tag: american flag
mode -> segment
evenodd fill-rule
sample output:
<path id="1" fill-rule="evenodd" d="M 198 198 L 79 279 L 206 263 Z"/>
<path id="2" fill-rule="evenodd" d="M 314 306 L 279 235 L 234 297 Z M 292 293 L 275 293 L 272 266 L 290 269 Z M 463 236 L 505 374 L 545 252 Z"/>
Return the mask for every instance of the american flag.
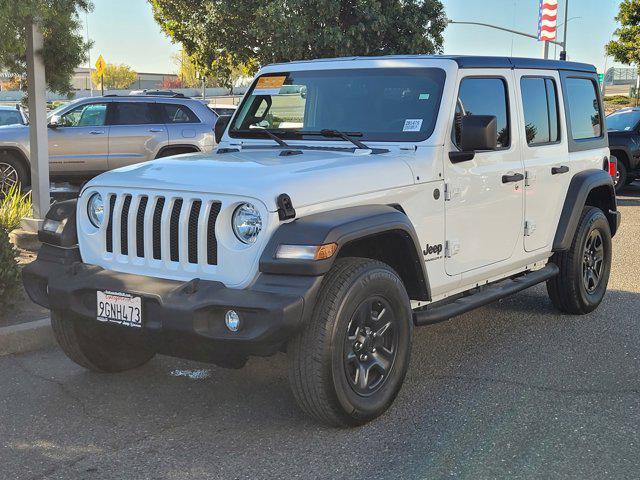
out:
<path id="1" fill-rule="evenodd" d="M 558 4 L 558 0 L 540 0 L 540 6 L 538 28 L 538 41 L 548 41 L 557 39 L 556 38 Z"/>

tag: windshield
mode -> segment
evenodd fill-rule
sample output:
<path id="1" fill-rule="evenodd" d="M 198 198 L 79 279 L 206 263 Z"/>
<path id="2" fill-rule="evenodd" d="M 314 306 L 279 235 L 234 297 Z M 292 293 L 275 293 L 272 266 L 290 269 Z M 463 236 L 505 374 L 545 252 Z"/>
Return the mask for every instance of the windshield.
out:
<path id="1" fill-rule="evenodd" d="M 277 130 L 278 135 L 286 139 L 306 139 L 305 133 L 318 132 L 328 129 L 355 135 L 362 141 L 423 141 L 432 134 L 436 121 L 445 79 L 445 71 L 434 68 L 404 68 L 400 69 L 379 68 L 375 69 L 358 69 L 285 72 L 260 76 L 254 83 L 239 109 L 229 133 L 233 138 L 264 138 L 257 129 Z M 322 139 L 314 135 L 313 140 Z"/>
<path id="2" fill-rule="evenodd" d="M 628 111 L 622 111 L 613 113 L 606 118 L 607 129 L 611 131 L 629 131 L 635 128 L 640 120 L 640 111 L 634 110 L 630 110 Z"/>

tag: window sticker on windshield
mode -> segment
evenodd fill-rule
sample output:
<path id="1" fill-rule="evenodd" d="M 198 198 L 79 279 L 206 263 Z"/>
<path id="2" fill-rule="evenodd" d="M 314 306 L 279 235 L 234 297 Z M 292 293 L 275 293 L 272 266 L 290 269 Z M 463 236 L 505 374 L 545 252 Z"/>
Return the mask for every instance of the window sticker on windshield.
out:
<path id="1" fill-rule="evenodd" d="M 286 75 L 282 76 L 264 76 L 259 78 L 253 93 L 256 95 L 278 95 L 282 86 L 283 86 L 286 80 L 287 76 Z"/>
<path id="2" fill-rule="evenodd" d="M 418 132 L 422 129 L 421 128 L 423 122 L 423 119 L 406 119 L 404 125 L 403 132 Z"/>
<path id="3" fill-rule="evenodd" d="M 419 95 L 419 100 L 428 100 L 430 98 L 430 94 L 428 93 L 422 93 L 420 94 Z"/>

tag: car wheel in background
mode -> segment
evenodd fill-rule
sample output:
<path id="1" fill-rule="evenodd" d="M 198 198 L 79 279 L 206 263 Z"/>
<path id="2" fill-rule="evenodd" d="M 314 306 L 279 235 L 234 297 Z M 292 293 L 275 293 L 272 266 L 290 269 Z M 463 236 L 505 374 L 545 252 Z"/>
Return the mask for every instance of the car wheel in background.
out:
<path id="1" fill-rule="evenodd" d="M 614 183 L 616 194 L 620 194 L 628 183 L 627 169 L 625 165 L 622 161 L 618 161 L 617 166 L 616 173 L 614 177 Z"/>
<path id="2" fill-rule="evenodd" d="M 23 188 L 28 187 L 30 183 L 28 173 L 22 161 L 14 154 L 10 152 L 2 151 L 0 154 L 0 195 L 5 193 L 13 186 L 19 185 Z"/>

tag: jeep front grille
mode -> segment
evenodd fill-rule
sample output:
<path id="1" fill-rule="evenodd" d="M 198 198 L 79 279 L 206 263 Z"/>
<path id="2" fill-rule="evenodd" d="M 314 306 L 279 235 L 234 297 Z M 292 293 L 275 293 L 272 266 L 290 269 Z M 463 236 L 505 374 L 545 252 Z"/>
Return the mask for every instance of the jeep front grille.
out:
<path id="1" fill-rule="evenodd" d="M 222 205 L 217 201 L 205 201 L 200 199 L 187 197 L 157 196 L 126 194 L 122 195 L 110 194 L 108 199 L 109 211 L 105 242 L 106 251 L 110 254 L 120 255 L 133 259 L 140 259 L 191 264 L 218 265 L 218 248 L 215 229 L 215 224 Z"/>

